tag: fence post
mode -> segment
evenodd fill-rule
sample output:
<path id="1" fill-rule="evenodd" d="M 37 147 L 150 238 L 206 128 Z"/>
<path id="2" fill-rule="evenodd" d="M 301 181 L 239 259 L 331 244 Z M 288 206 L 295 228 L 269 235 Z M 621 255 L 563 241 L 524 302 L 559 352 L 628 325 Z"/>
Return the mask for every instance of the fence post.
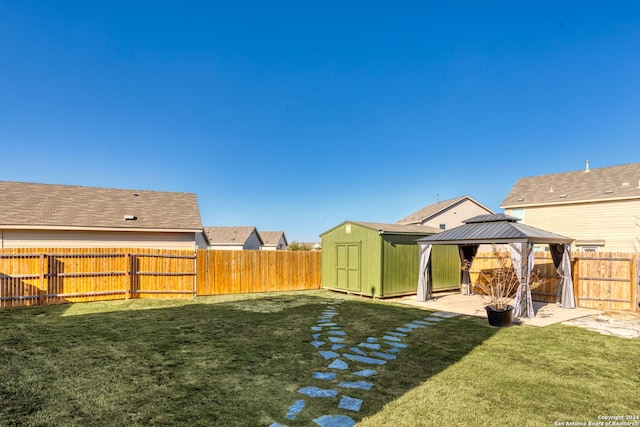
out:
<path id="1" fill-rule="evenodd" d="M 197 291 L 198 271 L 198 254 L 199 252 L 197 248 L 196 248 L 194 252 L 193 270 L 194 274 L 193 279 L 193 297 L 197 297 Z"/>
<path id="2" fill-rule="evenodd" d="M 131 263 L 132 256 L 129 252 L 125 254 L 126 257 L 127 273 L 125 281 L 125 300 L 128 300 L 130 297 L 130 292 L 132 281 L 132 261 Z"/>
<path id="3" fill-rule="evenodd" d="M 40 253 L 40 262 L 39 271 L 40 279 L 39 277 L 40 283 L 40 290 L 38 298 L 38 305 L 42 305 L 43 303 L 43 295 L 45 294 L 44 275 L 44 253 Z"/>
<path id="4" fill-rule="evenodd" d="M 574 257 L 574 262 L 572 267 L 573 285 L 574 295 L 576 306 L 577 308 L 579 305 L 579 269 L 580 258 L 578 257 Z"/>
<path id="5" fill-rule="evenodd" d="M 637 253 L 633 257 L 632 267 L 632 301 L 634 305 L 633 311 L 640 311 L 640 259 Z M 635 270 L 633 270 L 633 267 L 635 267 Z"/>

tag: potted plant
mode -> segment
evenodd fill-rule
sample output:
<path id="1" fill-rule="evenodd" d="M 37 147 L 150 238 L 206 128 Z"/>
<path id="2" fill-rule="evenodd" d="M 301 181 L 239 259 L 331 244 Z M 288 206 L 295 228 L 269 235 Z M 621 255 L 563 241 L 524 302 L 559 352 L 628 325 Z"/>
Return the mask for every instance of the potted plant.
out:
<path id="1" fill-rule="evenodd" d="M 475 285 L 479 289 L 485 303 L 485 307 L 490 325 L 499 327 L 512 325 L 514 307 L 511 305 L 520 283 L 518 276 L 512 265 L 511 258 L 508 252 L 498 250 L 494 244 L 492 252 L 497 262 L 497 267 L 489 270 L 481 271 Z M 542 284 L 539 278 L 539 269 L 535 269 L 530 276 L 530 288 L 534 289 Z"/>

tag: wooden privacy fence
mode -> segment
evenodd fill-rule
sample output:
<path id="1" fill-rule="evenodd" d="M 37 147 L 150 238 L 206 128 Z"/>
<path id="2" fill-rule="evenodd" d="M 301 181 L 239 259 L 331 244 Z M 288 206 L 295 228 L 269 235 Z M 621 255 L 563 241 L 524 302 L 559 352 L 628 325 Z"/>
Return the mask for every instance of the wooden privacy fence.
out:
<path id="1" fill-rule="evenodd" d="M 638 255 L 633 253 L 577 252 L 572 254 L 572 273 L 576 303 L 579 307 L 613 310 L 640 311 L 639 291 L 640 281 L 638 275 Z M 539 270 L 539 276 L 543 281 L 542 285 L 532 291 L 532 297 L 534 301 L 553 303 L 557 302 L 557 294 L 561 277 L 557 274 L 550 252 L 536 252 L 534 256 L 535 262 L 534 268 Z M 488 274 L 498 266 L 496 258 L 492 253 L 479 253 L 474 260 L 470 272 L 472 283 L 476 283 L 481 277 L 481 273 Z"/>
<path id="2" fill-rule="evenodd" d="M 145 298 L 161 296 L 182 297 L 193 297 L 196 278 L 196 257 L 193 251 L 142 249 L 115 249 L 83 248 L 63 249 L 59 248 L 33 249 L 0 249 L 0 307 L 11 307 L 20 306 L 135 298 Z"/>
<path id="3" fill-rule="evenodd" d="M 191 298 L 196 295 L 214 295 L 236 293 L 312 289 L 320 289 L 320 266 L 321 254 L 317 252 L 251 251 L 213 251 L 203 250 L 193 251 L 119 248 L 115 249 L 85 248 L 22 248 L 0 250 L 0 307 L 9 307 L 136 298 L 165 297 L 174 298 Z"/>
<path id="4" fill-rule="evenodd" d="M 211 295 L 292 290 L 302 290 L 319 289 L 321 285 L 321 252 L 317 251 L 235 251 L 213 250 L 198 250 L 198 284 L 197 295 Z"/>

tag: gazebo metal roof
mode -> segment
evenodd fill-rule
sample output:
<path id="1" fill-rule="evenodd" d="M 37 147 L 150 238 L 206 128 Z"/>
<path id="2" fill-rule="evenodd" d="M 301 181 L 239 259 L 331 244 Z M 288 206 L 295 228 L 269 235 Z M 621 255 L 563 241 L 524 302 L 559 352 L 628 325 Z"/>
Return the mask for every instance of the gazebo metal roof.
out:
<path id="1" fill-rule="evenodd" d="M 437 234 L 419 239 L 417 242 L 431 244 L 456 244 L 460 245 L 471 244 L 480 244 L 529 242 L 537 244 L 562 243 L 572 243 L 573 239 L 523 224 L 518 223 L 519 219 L 505 214 L 490 214 L 478 216 L 465 220 L 465 224 Z"/>

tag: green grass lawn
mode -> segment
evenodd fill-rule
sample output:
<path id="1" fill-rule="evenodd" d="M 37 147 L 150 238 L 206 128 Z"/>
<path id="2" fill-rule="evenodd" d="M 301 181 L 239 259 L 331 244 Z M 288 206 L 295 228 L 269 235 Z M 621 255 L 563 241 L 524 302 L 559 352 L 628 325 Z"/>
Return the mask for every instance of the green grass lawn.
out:
<path id="1" fill-rule="evenodd" d="M 347 414 L 364 426 L 501 425 L 552 425 L 557 421 L 597 421 L 599 415 L 632 415 L 640 412 L 640 341 L 603 336 L 571 326 L 491 328 L 484 319 L 459 317 L 413 331 L 403 340 L 409 347 L 400 351 L 397 359 L 377 368 L 372 390 L 350 390 L 347 395 L 364 400 L 359 413 L 337 409 L 338 398 L 309 398 L 297 392 L 302 386 L 337 387 L 311 377 L 313 372 L 326 371 L 328 363 L 310 343 L 318 317 L 327 307 L 327 301 L 344 299 L 334 320 L 347 333 L 346 343 L 352 346 L 430 314 L 414 308 L 320 291 L 197 298 L 192 301 L 164 300 L 140 300 L 0 310 L 0 425 L 82 426 L 167 425 L 269 426 L 274 421 L 293 427 L 315 425 L 312 420 L 324 414 Z M 285 418 L 288 408 L 301 398 L 307 404 L 294 421 Z M 343 372 L 341 380 L 356 381 Z"/>

